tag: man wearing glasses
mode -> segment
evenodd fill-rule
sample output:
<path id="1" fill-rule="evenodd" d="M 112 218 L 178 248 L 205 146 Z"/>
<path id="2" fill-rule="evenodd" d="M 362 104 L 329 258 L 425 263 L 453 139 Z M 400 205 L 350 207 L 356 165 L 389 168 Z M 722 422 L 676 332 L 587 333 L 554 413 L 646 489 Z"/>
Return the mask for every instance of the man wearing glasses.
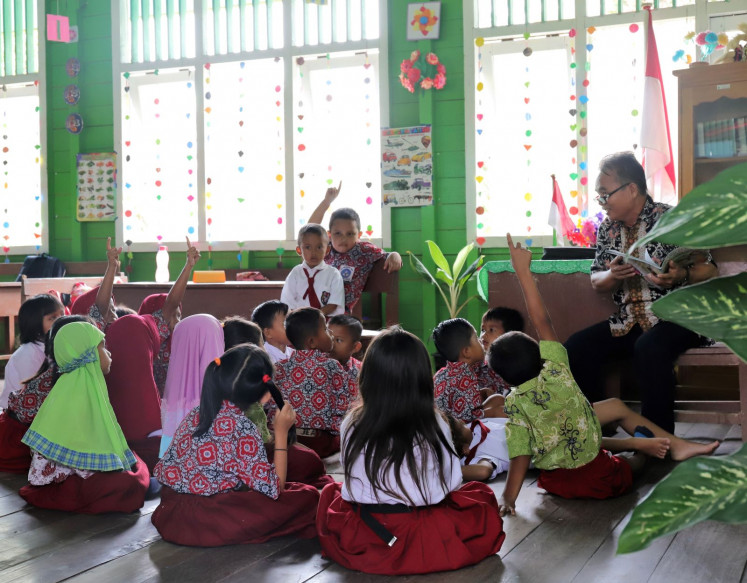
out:
<path id="1" fill-rule="evenodd" d="M 673 289 L 712 278 L 718 272 L 708 253 L 685 266 L 671 264 L 667 272 L 660 275 L 642 275 L 631 265 L 623 262 L 623 257 L 612 255 L 611 250 L 627 253 L 637 240 L 642 238 L 671 207 L 662 203 L 655 203 L 648 194 L 644 169 L 631 152 L 622 152 L 606 156 L 600 163 L 600 172 L 596 183 L 597 199 L 607 215 L 598 230 L 596 256 L 591 268 L 591 284 L 598 293 L 611 293 L 619 309 L 608 320 L 575 333 L 566 342 L 572 374 L 591 403 L 605 398 L 603 369 L 611 357 L 631 357 L 642 403 L 642 415 L 670 432 L 674 431 L 674 393 L 675 385 L 674 364 L 681 353 L 702 343 L 703 339 L 695 333 L 673 323 L 659 320 L 650 309 L 652 303 Z M 659 263 L 677 246 L 653 242 L 632 253 L 642 259 L 647 251 L 651 259 Z"/>

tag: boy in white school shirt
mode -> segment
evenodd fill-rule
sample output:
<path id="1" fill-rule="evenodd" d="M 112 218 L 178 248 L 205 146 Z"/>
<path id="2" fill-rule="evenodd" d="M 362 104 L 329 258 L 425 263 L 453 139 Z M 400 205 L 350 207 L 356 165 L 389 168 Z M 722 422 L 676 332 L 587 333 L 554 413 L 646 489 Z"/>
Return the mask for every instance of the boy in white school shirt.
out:
<path id="1" fill-rule="evenodd" d="M 281 301 L 289 306 L 290 310 L 307 306 L 317 308 L 327 317 L 344 313 L 344 283 L 339 271 L 324 262 L 324 258 L 329 251 L 329 241 L 327 233 L 321 225 L 311 223 L 304 225 L 299 231 L 296 252 L 303 257 L 303 262 L 292 269 L 285 282 L 281 295 Z"/>

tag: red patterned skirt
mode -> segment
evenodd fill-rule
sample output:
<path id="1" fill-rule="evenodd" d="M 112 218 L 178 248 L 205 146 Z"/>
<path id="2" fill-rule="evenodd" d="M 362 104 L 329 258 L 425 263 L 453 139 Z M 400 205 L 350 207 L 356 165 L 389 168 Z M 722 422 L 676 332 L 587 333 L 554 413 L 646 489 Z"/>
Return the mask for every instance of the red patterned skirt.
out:
<path id="1" fill-rule="evenodd" d="M 622 458 L 612 455 L 609 451 L 602 449 L 594 460 L 578 468 L 568 469 L 542 470 L 538 479 L 538 485 L 550 493 L 566 498 L 585 498 L 604 499 L 619 496 L 631 490 L 633 479 L 631 465 Z"/>
<path id="2" fill-rule="evenodd" d="M 27 484 L 19 490 L 19 494 L 30 504 L 42 508 L 89 514 L 116 512 L 130 513 L 139 509 L 144 505 L 145 494 L 149 484 L 149 474 L 147 466 L 139 458 L 137 463 L 131 471 L 96 472 L 85 480 L 77 475 L 71 475 L 62 482 L 39 486 Z"/>
<path id="3" fill-rule="evenodd" d="M 498 552 L 505 538 L 496 498 L 492 490 L 483 483 L 469 482 L 447 496 L 445 500 L 434 506 L 414 508 L 405 513 L 379 513 L 372 510 L 370 515 L 397 539 L 391 546 L 372 530 L 361 516 L 361 508 L 342 500 L 340 483 L 331 484 L 323 489 L 317 515 L 317 527 L 323 555 L 350 569 L 376 574 L 401 575 L 453 570 L 474 564 Z"/>
<path id="4" fill-rule="evenodd" d="M 260 543 L 283 535 L 294 535 L 301 538 L 313 538 L 316 534 L 314 521 L 320 493 L 312 486 L 296 483 L 286 483 L 286 488 L 276 501 L 256 491 L 231 491 L 208 496 L 178 493 L 165 485 L 161 491 L 161 502 L 152 515 L 152 522 L 164 540 L 181 545 L 211 547 L 250 543 Z"/>
<path id="5" fill-rule="evenodd" d="M 302 446 L 296 444 L 288 447 L 287 468 L 286 482 L 298 482 L 311 485 L 319 489 L 335 481 L 333 477 L 327 474 L 324 463 L 316 452 L 306 447 Z M 270 444 L 265 444 L 266 453 L 270 462 L 274 463 L 274 447 Z"/>
<path id="6" fill-rule="evenodd" d="M 30 426 L 22 423 L 9 415 L 7 411 L 3 411 L 0 415 L 0 472 L 4 472 L 20 474 L 28 473 L 31 461 L 31 452 L 28 446 L 22 443 L 21 440 Z"/>

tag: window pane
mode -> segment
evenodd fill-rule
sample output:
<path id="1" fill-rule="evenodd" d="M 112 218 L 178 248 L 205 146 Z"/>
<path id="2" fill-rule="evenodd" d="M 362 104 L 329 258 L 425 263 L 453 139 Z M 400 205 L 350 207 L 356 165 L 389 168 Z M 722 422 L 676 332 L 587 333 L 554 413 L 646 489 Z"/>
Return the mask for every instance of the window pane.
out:
<path id="1" fill-rule="evenodd" d="M 4 254 L 12 252 L 12 248 L 16 247 L 41 245 L 42 222 L 42 205 L 40 155 L 40 129 L 38 88 L 33 85 L 6 85 L 0 92 L 0 124 L 2 129 L 0 143 L 0 158 L 3 170 L 0 193 L 0 208 L 3 214 L 0 230 Z"/>
<path id="2" fill-rule="evenodd" d="M 285 240 L 285 190 L 283 100 L 283 60 L 268 59 L 244 62 L 213 64 L 206 74 L 206 106 L 210 111 L 205 117 L 206 216 L 208 241 Z"/>
<path id="3" fill-rule="evenodd" d="M 378 57 L 371 54 L 335 59 L 306 59 L 295 67 L 295 119 L 295 197 L 296 226 L 303 225 L 323 197 L 327 187 L 343 182 L 341 194 L 332 208 L 352 207 L 360 214 L 363 232 L 373 237 L 381 237 L 381 219 L 379 122 Z"/>
<path id="4" fill-rule="evenodd" d="M 185 235 L 194 235 L 197 231 L 198 219 L 197 158 L 199 146 L 196 135 L 195 112 L 195 89 L 192 70 L 161 71 L 156 74 L 132 74 L 123 83 L 123 185 L 122 191 L 124 238 L 136 242 L 182 242 Z"/>

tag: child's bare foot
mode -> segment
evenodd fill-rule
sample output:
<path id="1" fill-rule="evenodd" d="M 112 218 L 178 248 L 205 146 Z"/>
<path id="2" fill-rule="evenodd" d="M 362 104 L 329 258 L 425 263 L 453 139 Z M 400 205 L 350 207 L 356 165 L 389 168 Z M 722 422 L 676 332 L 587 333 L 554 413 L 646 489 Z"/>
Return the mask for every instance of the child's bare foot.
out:
<path id="1" fill-rule="evenodd" d="M 720 444 L 718 440 L 707 444 L 703 444 L 674 437 L 672 440 L 670 453 L 673 460 L 678 461 L 682 461 L 700 455 L 711 455 Z"/>
<path id="2" fill-rule="evenodd" d="M 634 441 L 635 451 L 643 453 L 651 457 L 662 459 L 665 457 L 670 448 L 670 439 L 666 438 L 632 438 Z"/>

